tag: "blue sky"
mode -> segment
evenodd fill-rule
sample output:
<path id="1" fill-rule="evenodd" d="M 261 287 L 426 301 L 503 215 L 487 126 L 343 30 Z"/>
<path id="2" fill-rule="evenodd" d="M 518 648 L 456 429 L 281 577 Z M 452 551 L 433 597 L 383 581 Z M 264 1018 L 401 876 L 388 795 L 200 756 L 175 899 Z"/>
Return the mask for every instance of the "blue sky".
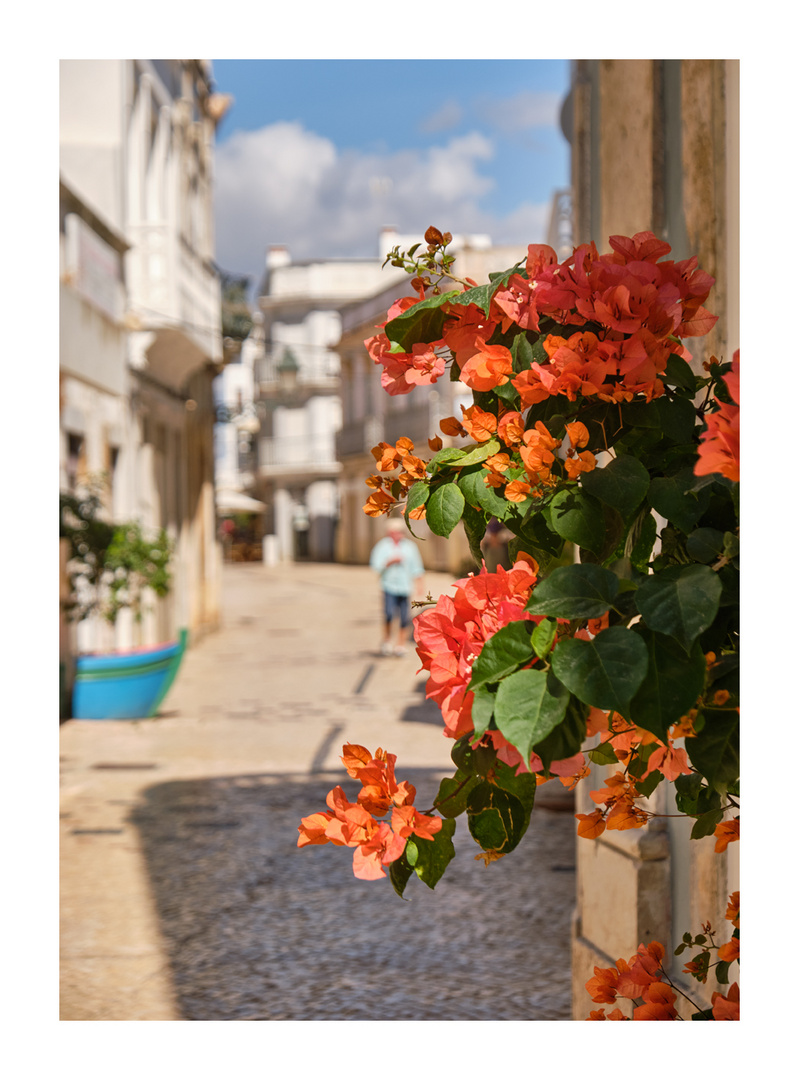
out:
<path id="1" fill-rule="evenodd" d="M 257 285 L 268 246 L 285 243 L 294 259 L 337 256 L 380 256 L 377 240 L 380 226 L 391 224 L 404 233 L 422 232 L 430 223 L 450 232 L 488 232 L 496 243 L 530 243 L 544 239 L 552 194 L 569 183 L 569 147 L 559 128 L 560 107 L 568 89 L 569 60 L 212 60 L 216 89 L 236 99 L 217 132 L 216 168 L 217 260 L 223 269 L 248 274 Z"/>

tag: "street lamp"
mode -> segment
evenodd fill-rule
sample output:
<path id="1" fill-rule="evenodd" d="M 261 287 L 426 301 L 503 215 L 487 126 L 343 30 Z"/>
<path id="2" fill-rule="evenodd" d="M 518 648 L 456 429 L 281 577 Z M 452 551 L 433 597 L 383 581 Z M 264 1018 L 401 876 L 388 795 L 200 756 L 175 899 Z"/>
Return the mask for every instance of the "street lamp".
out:
<path id="1" fill-rule="evenodd" d="M 297 387 L 299 369 L 299 365 L 292 351 L 288 347 L 283 351 L 283 356 L 277 367 L 278 380 L 283 396 L 289 397 L 293 394 Z"/>

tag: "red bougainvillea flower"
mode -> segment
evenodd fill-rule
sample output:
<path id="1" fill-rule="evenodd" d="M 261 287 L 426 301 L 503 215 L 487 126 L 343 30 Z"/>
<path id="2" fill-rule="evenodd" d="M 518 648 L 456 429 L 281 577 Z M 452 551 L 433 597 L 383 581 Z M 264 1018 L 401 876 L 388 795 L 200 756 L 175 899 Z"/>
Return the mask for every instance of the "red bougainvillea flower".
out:
<path id="1" fill-rule="evenodd" d="M 490 339 L 497 325 L 496 320 L 489 319 L 478 305 L 472 304 L 465 305 L 453 304 L 447 307 L 448 318 L 442 332 L 442 342 L 451 352 L 460 369 L 478 348 L 478 342 L 484 344 Z"/>
<path id="2" fill-rule="evenodd" d="M 643 992 L 644 1003 L 633 1010 L 633 1020 L 676 1020 L 678 1015 L 674 1003 L 676 999 L 676 993 L 668 984 L 661 982 L 654 982 Z"/>
<path id="3" fill-rule="evenodd" d="M 616 1001 L 619 972 L 616 967 L 604 969 L 594 966 L 594 975 L 584 986 L 594 1002 L 611 1004 Z"/>
<path id="4" fill-rule="evenodd" d="M 506 285 L 502 286 L 494 293 L 491 303 L 491 312 L 501 324 L 502 332 L 506 333 L 514 324 L 526 330 L 539 331 L 538 311 L 535 304 L 534 283 L 520 275 L 516 274 L 510 277 Z"/>
<path id="5" fill-rule="evenodd" d="M 695 475 L 720 474 L 735 482 L 740 481 L 740 460 L 739 351 L 735 351 L 732 370 L 724 379 L 735 404 L 719 402 L 717 411 L 706 415 L 707 426 L 701 437 L 697 461 L 694 468 Z"/>
<path id="6" fill-rule="evenodd" d="M 472 730 L 471 710 L 474 694 L 467 691 L 474 661 L 487 641 L 497 630 L 513 621 L 528 617 L 524 609 L 537 576 L 529 562 L 519 558 L 510 571 L 500 567 L 496 573 L 481 572 L 455 582 L 454 596 L 442 595 L 434 607 L 417 616 L 414 622 L 414 635 L 423 670 L 429 671 L 425 694 L 441 707 L 446 736 L 456 739 Z"/>

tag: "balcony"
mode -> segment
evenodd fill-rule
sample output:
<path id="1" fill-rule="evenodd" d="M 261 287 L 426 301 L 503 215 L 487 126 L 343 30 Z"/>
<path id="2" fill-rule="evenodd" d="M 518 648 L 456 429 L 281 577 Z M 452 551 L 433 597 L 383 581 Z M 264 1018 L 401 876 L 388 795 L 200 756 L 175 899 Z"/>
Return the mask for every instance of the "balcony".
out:
<path id="1" fill-rule="evenodd" d="M 370 455 L 371 449 L 383 440 L 383 425 L 381 420 L 375 417 L 365 417 L 344 425 L 336 434 L 336 456 L 340 459 L 351 456 Z"/>
<path id="2" fill-rule="evenodd" d="M 336 476 L 341 470 L 341 463 L 335 459 L 335 438 L 331 435 L 327 437 L 280 437 L 264 438 L 259 441 L 259 475 L 268 478 L 285 477 L 289 478 L 316 477 L 324 478 Z"/>
<path id="3" fill-rule="evenodd" d="M 261 397 L 272 397 L 288 393 L 338 393 L 340 381 L 340 361 L 338 355 L 322 349 L 312 354 L 305 352 L 302 347 L 297 346 L 298 360 L 291 349 L 281 347 L 270 352 L 260 363 L 258 369 L 258 379 Z M 290 386 L 287 381 L 287 371 L 290 377 Z"/>

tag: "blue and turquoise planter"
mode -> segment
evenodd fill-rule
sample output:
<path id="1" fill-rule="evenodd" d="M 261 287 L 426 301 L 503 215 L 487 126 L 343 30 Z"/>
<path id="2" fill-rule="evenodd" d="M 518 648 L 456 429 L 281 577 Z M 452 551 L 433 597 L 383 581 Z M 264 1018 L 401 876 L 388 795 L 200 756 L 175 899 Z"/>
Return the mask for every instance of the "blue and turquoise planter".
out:
<path id="1" fill-rule="evenodd" d="M 113 654 L 93 654 L 78 656 L 76 663 L 72 713 L 74 719 L 101 720 L 134 719 L 148 718 L 154 716 L 175 678 L 185 651 L 188 634 L 186 629 L 180 631 L 179 640 L 154 647 Z"/>

